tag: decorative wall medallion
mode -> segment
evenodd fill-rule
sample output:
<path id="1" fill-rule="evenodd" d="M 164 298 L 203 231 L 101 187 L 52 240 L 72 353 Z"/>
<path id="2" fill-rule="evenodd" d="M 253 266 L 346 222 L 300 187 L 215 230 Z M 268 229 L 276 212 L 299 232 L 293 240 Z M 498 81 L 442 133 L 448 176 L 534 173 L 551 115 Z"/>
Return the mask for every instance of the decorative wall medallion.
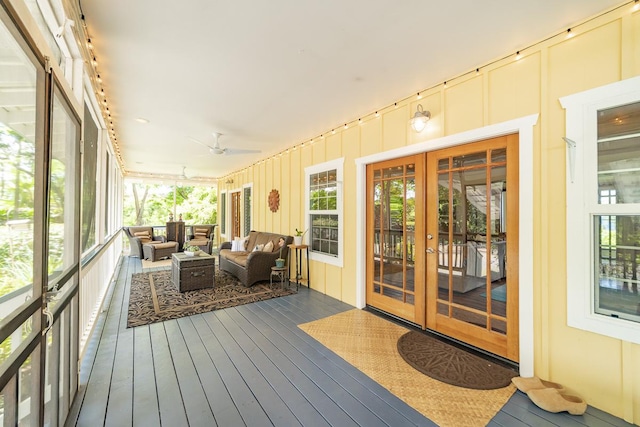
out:
<path id="1" fill-rule="evenodd" d="M 279 208 L 279 194 L 278 190 L 274 189 L 273 188 L 269 194 L 268 199 L 268 201 L 269 207 L 272 212 L 277 212 Z"/>

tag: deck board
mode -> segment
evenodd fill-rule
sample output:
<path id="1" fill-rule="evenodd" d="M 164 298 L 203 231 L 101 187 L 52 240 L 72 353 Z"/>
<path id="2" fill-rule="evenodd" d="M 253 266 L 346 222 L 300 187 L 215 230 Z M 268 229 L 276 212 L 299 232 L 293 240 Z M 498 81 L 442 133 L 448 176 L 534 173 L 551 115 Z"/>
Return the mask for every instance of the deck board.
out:
<path id="1" fill-rule="evenodd" d="M 315 426 L 436 426 L 432 422 L 301 330 L 297 325 L 352 309 L 348 304 L 304 287 L 296 294 L 260 302 L 130 329 L 125 328 L 131 273 L 142 271 L 140 261 L 134 258 L 122 258 L 113 289 L 109 289 L 105 298 L 105 308 L 98 318 L 81 364 L 79 391 L 65 426 L 123 425 L 143 426 L 286 426 L 292 425 Z M 522 393 L 516 392 L 488 425 L 495 427 L 542 426 L 571 427 L 590 426 L 627 427 L 632 425 L 590 406 L 585 415 L 577 417 L 566 414 L 551 414 L 537 407 Z"/>
<path id="2" fill-rule="evenodd" d="M 262 426 L 270 424 L 269 418 L 258 402 L 253 392 L 245 382 L 242 376 L 233 363 L 207 321 L 203 315 L 192 316 L 193 323 L 200 335 L 211 360 L 213 361 L 227 391 L 239 412 L 246 426 Z"/>
<path id="3" fill-rule="evenodd" d="M 185 339 L 185 344 L 189 349 L 191 356 L 198 375 L 199 381 L 202 386 L 217 425 L 222 426 L 243 425 L 242 418 L 236 406 L 228 392 L 224 383 L 203 342 L 204 337 L 201 336 L 191 317 L 178 319 L 178 323 Z"/>
<path id="4" fill-rule="evenodd" d="M 160 417 L 162 425 L 178 426 L 184 426 L 188 425 L 183 399 L 172 357 L 169 349 L 169 345 L 165 329 L 165 325 L 163 321 L 162 323 L 155 323 L 150 325 L 150 330 L 153 353 L 154 377 L 149 379 L 153 381 L 155 377 L 160 413 Z"/>

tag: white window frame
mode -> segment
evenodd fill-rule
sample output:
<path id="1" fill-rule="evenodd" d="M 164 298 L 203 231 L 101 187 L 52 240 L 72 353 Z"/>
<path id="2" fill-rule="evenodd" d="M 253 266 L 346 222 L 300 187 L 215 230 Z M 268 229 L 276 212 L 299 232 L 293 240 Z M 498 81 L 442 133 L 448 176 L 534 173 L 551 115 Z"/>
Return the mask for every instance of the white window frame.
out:
<path id="1" fill-rule="evenodd" d="M 567 144 L 566 207 L 567 249 L 567 322 L 569 326 L 630 342 L 640 344 L 640 323 L 595 313 L 595 266 L 593 245 L 596 238 L 593 223 L 595 215 L 603 215 L 640 214 L 640 204 L 602 205 L 598 203 L 597 150 L 597 111 L 640 101 L 640 76 L 621 81 L 561 98 L 562 107 L 566 109 L 566 136 L 569 140 Z"/>
<path id="2" fill-rule="evenodd" d="M 305 168 L 305 228 L 309 234 L 307 238 L 309 246 L 309 259 L 340 267 L 343 267 L 343 258 L 344 246 L 343 241 L 344 237 L 343 228 L 343 178 L 344 158 L 340 158 L 311 166 Z M 311 232 L 311 214 L 338 215 L 338 256 L 336 257 L 313 251 L 311 247 L 312 239 Z M 314 174 L 334 169 L 336 170 L 337 197 L 336 210 L 310 210 L 310 176 Z"/>

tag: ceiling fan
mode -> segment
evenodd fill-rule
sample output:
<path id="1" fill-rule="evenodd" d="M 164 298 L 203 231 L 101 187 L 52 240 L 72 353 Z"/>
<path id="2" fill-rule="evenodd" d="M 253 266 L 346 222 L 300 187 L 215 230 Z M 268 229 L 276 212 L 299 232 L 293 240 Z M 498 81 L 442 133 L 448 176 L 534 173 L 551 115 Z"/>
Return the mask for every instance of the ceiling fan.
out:
<path id="1" fill-rule="evenodd" d="M 208 145 L 198 140 L 191 138 L 190 139 L 199 144 L 209 148 L 210 153 L 218 155 L 232 155 L 239 154 L 260 153 L 262 150 L 252 149 L 226 148 L 223 148 L 220 146 L 219 139 L 222 134 L 218 132 L 212 132 L 215 137 L 215 142 L 213 146 Z"/>

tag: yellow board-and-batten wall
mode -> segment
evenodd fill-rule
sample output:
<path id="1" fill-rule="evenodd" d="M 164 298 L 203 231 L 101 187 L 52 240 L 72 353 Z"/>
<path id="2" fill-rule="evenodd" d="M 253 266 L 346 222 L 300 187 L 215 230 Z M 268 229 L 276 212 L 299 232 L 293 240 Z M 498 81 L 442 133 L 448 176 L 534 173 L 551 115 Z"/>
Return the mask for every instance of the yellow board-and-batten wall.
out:
<path id="1" fill-rule="evenodd" d="M 363 125 L 352 121 L 347 129 L 336 123 L 335 135 L 330 130 L 322 137 L 263 161 L 229 176 L 234 182 L 228 186 L 220 179 L 219 191 L 241 189 L 243 184 L 253 183 L 253 229 L 292 234 L 294 229 L 304 227 L 304 168 L 335 159 L 344 158 L 343 194 L 344 258 L 343 268 L 311 261 L 311 288 L 356 306 L 356 159 L 373 154 L 533 114 L 540 115 L 534 130 L 534 213 L 533 263 L 534 267 L 534 351 L 536 375 L 562 384 L 585 398 L 589 404 L 633 423 L 640 424 L 640 346 L 567 326 L 565 195 L 565 112 L 558 101 L 561 97 L 631 77 L 640 75 L 640 11 L 631 12 L 631 3 L 572 28 L 573 38 L 566 38 L 561 34 L 522 50 L 522 59 L 515 60 L 515 54 L 481 67 L 479 73 L 471 72 L 423 92 L 420 101 L 414 95 L 380 111 L 380 116 L 369 115 L 363 118 Z M 411 131 L 408 122 L 418 103 L 433 114 L 427 129 L 419 134 Z M 272 188 L 280 192 L 280 209 L 274 214 L 268 208 L 267 197 Z"/>

